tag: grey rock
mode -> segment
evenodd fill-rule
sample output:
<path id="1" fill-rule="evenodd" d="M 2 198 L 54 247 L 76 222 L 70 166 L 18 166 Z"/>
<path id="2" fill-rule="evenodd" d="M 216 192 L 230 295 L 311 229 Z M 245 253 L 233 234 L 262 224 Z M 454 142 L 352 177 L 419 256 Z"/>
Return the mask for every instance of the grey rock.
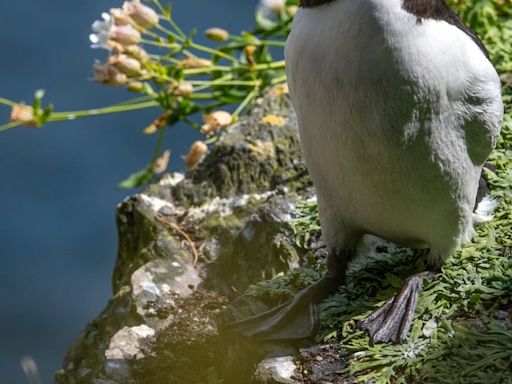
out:
<path id="1" fill-rule="evenodd" d="M 159 309 L 166 308 L 170 308 L 174 309 L 175 305 L 176 297 L 186 298 L 192 294 L 201 281 L 198 270 L 190 263 L 181 264 L 180 262 L 176 261 L 169 262 L 165 260 L 155 259 L 141 267 L 132 274 L 131 279 L 132 295 L 136 308 L 137 313 L 143 317 L 145 322 L 156 329 L 165 328 L 172 319 L 168 314 L 165 318 L 159 313 Z"/>
<path id="2" fill-rule="evenodd" d="M 105 352 L 105 356 L 107 360 L 119 360 L 124 359 L 129 360 L 136 359 L 140 359 L 144 357 L 144 349 L 148 347 L 156 332 L 151 328 L 145 325 L 139 325 L 141 326 L 127 327 L 123 328 L 112 337 L 108 348 Z"/>
<path id="3" fill-rule="evenodd" d="M 129 378 L 130 374 L 130 361 L 135 360 L 143 359 L 147 352 L 151 350 L 151 344 L 154 340 L 155 331 L 151 328 L 145 325 L 130 327 L 124 327 L 112 337 L 108 348 L 105 352 L 106 364 L 106 373 L 114 378 L 123 379 Z"/>
<path id="4" fill-rule="evenodd" d="M 268 358 L 259 363 L 254 374 L 254 378 L 258 383 L 265 384 L 283 383 L 288 384 L 298 384 L 299 382 L 294 377 L 296 374 L 297 367 L 292 356 L 284 356 L 280 357 L 274 357 Z"/>
<path id="5" fill-rule="evenodd" d="M 218 321 L 222 319 L 229 301 L 240 295 L 252 284 L 275 276 L 297 266 L 307 252 L 296 246 L 289 223 L 298 201 L 312 196 L 312 188 L 301 155 L 296 128 L 296 120 L 288 97 L 270 94 L 258 101 L 249 115 L 225 130 L 202 163 L 186 174 L 165 175 L 142 192 L 126 198 L 117 208 L 119 247 L 112 280 L 114 295 L 100 315 L 91 322 L 68 350 L 61 369 L 55 375 L 56 384 L 159 384 L 166 383 L 187 384 L 222 382 L 228 384 L 249 383 L 254 373 L 254 365 L 268 352 L 246 341 L 242 342 L 219 332 Z M 281 127 L 273 127 L 260 121 L 269 113 L 282 115 L 287 123 Z M 284 362 L 277 369 L 276 378 L 293 365 Z"/>

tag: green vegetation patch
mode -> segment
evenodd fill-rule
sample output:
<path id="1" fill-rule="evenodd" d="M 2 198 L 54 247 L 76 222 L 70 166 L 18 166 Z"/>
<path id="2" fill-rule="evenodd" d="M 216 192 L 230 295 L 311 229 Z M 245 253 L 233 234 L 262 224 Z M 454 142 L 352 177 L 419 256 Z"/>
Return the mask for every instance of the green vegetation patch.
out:
<path id="1" fill-rule="evenodd" d="M 341 353 L 345 353 L 349 363 L 339 375 L 355 378 L 355 382 L 393 383 L 512 383 L 512 173 L 512 4 L 507 0 L 451 0 L 451 4 L 484 42 L 503 82 L 503 96 L 506 112 L 501 138 L 490 160 L 496 167 L 495 171 L 486 171 L 486 176 L 492 189 L 492 195 L 502 198 L 493 220 L 477 228 L 478 235 L 472 243 L 456 251 L 433 281 L 424 283 L 411 333 L 406 341 L 401 345 L 385 344 L 370 345 L 366 334 L 356 328 L 356 321 L 365 317 L 397 291 L 408 276 L 424 269 L 422 258 L 413 263 L 411 251 L 390 245 L 382 254 L 372 254 L 363 265 L 354 265 L 349 272 L 346 286 L 323 303 L 321 312 L 323 328 L 320 337 L 325 340 L 335 338 L 339 341 Z M 251 287 L 247 293 L 258 296 L 272 291 L 274 297 L 285 299 L 320 276 L 326 266 L 316 265 L 312 256 L 307 266 Z M 307 248 L 320 230 L 315 201 L 307 201 L 302 206 L 300 215 L 292 224 L 298 246 Z"/>

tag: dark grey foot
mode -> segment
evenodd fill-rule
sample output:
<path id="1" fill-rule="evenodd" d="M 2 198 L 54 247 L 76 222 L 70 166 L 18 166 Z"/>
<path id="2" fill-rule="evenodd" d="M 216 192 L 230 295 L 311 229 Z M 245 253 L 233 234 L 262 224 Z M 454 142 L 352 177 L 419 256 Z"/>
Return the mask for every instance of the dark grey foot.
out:
<path id="1" fill-rule="evenodd" d="M 295 297 L 286 303 L 258 315 L 238 321 L 226 324 L 224 330 L 262 341 L 295 340 L 299 340 L 311 338 L 316 333 L 319 323 L 319 319 L 317 305 L 321 299 L 335 292 L 341 282 L 340 279 L 325 277 L 323 279 L 299 292 Z"/>
<path id="2" fill-rule="evenodd" d="M 416 308 L 419 292 L 422 287 L 423 278 L 429 278 L 435 275 L 431 272 L 423 272 L 412 276 L 407 279 L 399 292 L 394 296 L 388 300 L 379 308 L 366 318 L 359 322 L 359 328 L 368 332 L 371 343 L 388 342 L 400 343 L 405 340 L 409 332 Z"/>

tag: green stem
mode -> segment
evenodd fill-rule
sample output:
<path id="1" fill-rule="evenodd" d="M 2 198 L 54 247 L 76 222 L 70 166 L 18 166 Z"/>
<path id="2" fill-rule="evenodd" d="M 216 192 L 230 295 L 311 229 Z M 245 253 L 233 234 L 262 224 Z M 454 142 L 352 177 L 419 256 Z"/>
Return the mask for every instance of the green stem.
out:
<path id="1" fill-rule="evenodd" d="M 201 125 L 187 117 L 184 117 L 182 120 L 194 129 L 198 131 L 202 130 L 201 129 Z"/>
<path id="2" fill-rule="evenodd" d="M 253 72 L 272 69 L 281 69 L 285 68 L 285 60 L 273 62 L 272 63 L 258 64 L 254 66 L 249 68 L 243 67 L 235 68 L 228 66 L 219 66 L 219 65 L 202 68 L 197 68 L 185 69 L 183 72 L 185 76 L 190 75 L 201 75 L 216 71 L 220 72 L 224 72 L 237 71 L 244 69 Z"/>
<path id="3" fill-rule="evenodd" d="M 239 115 L 250 102 L 257 94 L 259 90 L 258 86 L 251 91 L 238 107 L 233 113 L 232 115 L 233 119 L 236 119 Z"/>
<path id="4" fill-rule="evenodd" d="M 285 41 L 264 40 L 263 40 L 261 42 L 260 40 L 260 45 L 271 46 L 284 47 L 286 43 Z"/>
<path id="5" fill-rule="evenodd" d="M 147 29 L 146 29 L 142 31 L 142 34 L 150 36 L 157 40 L 162 39 L 162 36 L 158 35 L 158 34 Z"/>
<path id="6" fill-rule="evenodd" d="M 214 98 L 215 96 L 215 94 L 211 93 L 193 93 L 187 98 L 194 100 L 209 100 Z"/>
<path id="7" fill-rule="evenodd" d="M 13 107 L 19 104 L 13 101 L 3 98 L 0 97 L 0 104 L 3 104 L 8 106 Z"/>
<path id="8" fill-rule="evenodd" d="M 159 105 L 156 101 L 150 100 L 142 101 L 143 98 L 139 98 L 122 103 L 107 107 L 86 110 L 62 112 L 53 112 L 47 122 L 56 122 L 60 121 L 73 120 L 78 118 L 82 118 L 113 113 L 116 113 L 142 109 L 153 107 L 158 107 Z M 0 126 L 0 132 L 6 131 L 24 124 L 23 123 L 17 122 L 11 122 Z"/>
<path id="9" fill-rule="evenodd" d="M 200 75 L 209 73 L 215 71 L 223 72 L 228 72 L 233 70 L 233 68 L 228 66 L 221 66 L 215 65 L 217 66 L 212 66 L 201 68 L 196 68 L 186 69 L 183 71 L 184 75 Z"/>
<path id="10" fill-rule="evenodd" d="M 159 131 L 154 151 L 153 152 L 150 166 L 151 168 L 158 158 L 159 158 L 164 141 L 166 127 L 162 127 Z"/>
<path id="11" fill-rule="evenodd" d="M 211 83 L 200 86 L 194 88 L 194 91 L 201 91 L 205 89 L 209 88 L 223 82 L 224 81 L 230 80 L 234 77 L 233 76 L 232 74 L 227 74 L 215 80 L 211 81 Z"/>
<path id="12" fill-rule="evenodd" d="M 218 50 L 204 46 L 191 42 L 188 47 L 204 52 L 209 53 L 215 56 L 218 56 L 225 59 L 230 61 L 233 63 L 238 65 L 238 60 L 232 56 Z"/>
<path id="13" fill-rule="evenodd" d="M 250 68 L 253 71 L 257 70 L 255 71 L 270 69 L 277 69 L 284 68 L 285 66 L 285 62 L 284 60 L 280 60 L 275 62 L 262 64 L 258 64 Z"/>
<path id="14" fill-rule="evenodd" d="M 152 0 L 153 3 L 157 6 L 161 13 L 162 18 L 168 22 L 171 26 L 171 27 L 175 29 L 178 34 L 180 35 L 183 40 L 187 37 L 180 27 L 175 23 L 169 13 L 161 4 L 159 0 Z"/>
<path id="15" fill-rule="evenodd" d="M 162 48 L 167 48 L 169 49 L 176 48 L 180 47 L 180 45 L 175 43 L 165 43 L 153 41 L 145 39 L 141 39 L 141 43 L 149 45 L 156 46 Z"/>
<path id="16" fill-rule="evenodd" d="M 186 35 L 183 31 L 174 21 L 171 17 L 165 19 L 178 34 L 184 41 L 187 37 Z"/>
<path id="17" fill-rule="evenodd" d="M 280 76 L 276 78 L 271 81 L 271 84 L 277 84 L 286 82 L 287 78 L 286 75 L 282 75 L 284 76 Z"/>
<path id="18" fill-rule="evenodd" d="M 261 84 L 261 81 L 257 80 L 252 81 L 248 81 L 238 80 L 218 82 L 214 82 L 207 80 L 203 81 L 199 80 L 195 81 L 189 81 L 187 82 L 193 85 L 209 85 L 207 86 L 218 85 L 220 86 L 225 85 L 231 85 L 236 86 L 234 85 L 247 86 L 257 86 Z"/>
<path id="19" fill-rule="evenodd" d="M 3 125 L 0 125 L 0 132 L 3 132 L 17 127 L 23 124 L 19 122 L 11 122 Z"/>
<path id="20" fill-rule="evenodd" d="M 124 104 L 111 106 L 102 108 L 85 110 L 78 111 L 60 112 L 53 113 L 48 120 L 48 122 L 52 122 L 68 120 L 72 120 L 78 118 L 90 117 L 100 115 L 123 112 L 148 108 L 153 107 L 157 107 L 160 105 L 155 101 L 151 100 L 146 102 L 130 104 Z"/>
<path id="21" fill-rule="evenodd" d="M 158 61 L 167 62 L 173 64 L 179 64 L 180 61 L 172 57 L 163 56 L 152 54 L 148 56 L 153 60 Z"/>
<path id="22" fill-rule="evenodd" d="M 151 101 L 152 99 L 152 97 L 148 96 L 140 96 L 142 97 L 137 97 L 129 100 L 118 103 L 112 106 L 124 106 L 128 105 L 139 104 L 145 102 Z"/>
<path id="23" fill-rule="evenodd" d="M 192 52 L 188 51 L 190 50 L 184 49 L 183 49 L 182 53 L 186 56 L 190 58 L 194 58 L 197 59 L 198 57 L 197 55 Z"/>
<path id="24" fill-rule="evenodd" d="M 163 6 L 161 4 L 159 0 L 152 0 L 152 1 L 158 8 L 161 13 L 162 16 L 165 17 L 163 16 L 167 13 Z"/>
<path id="25" fill-rule="evenodd" d="M 160 24 L 157 24 L 156 27 L 158 29 L 164 33 L 170 36 L 179 41 L 184 41 L 184 38 L 181 36 L 166 28 Z"/>

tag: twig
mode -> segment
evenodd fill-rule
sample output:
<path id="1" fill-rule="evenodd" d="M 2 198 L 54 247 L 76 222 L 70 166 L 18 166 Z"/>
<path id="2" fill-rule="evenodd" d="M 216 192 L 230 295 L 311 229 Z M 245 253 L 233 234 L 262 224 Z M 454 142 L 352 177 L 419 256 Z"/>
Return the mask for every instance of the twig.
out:
<path id="1" fill-rule="evenodd" d="M 181 226 L 176 223 L 171 221 L 159 214 L 157 214 L 156 218 L 160 222 L 170 227 L 179 234 L 183 238 L 190 248 L 193 255 L 193 266 L 196 266 L 198 261 L 199 257 L 197 250 L 194 243 L 188 234 L 183 230 Z"/>

